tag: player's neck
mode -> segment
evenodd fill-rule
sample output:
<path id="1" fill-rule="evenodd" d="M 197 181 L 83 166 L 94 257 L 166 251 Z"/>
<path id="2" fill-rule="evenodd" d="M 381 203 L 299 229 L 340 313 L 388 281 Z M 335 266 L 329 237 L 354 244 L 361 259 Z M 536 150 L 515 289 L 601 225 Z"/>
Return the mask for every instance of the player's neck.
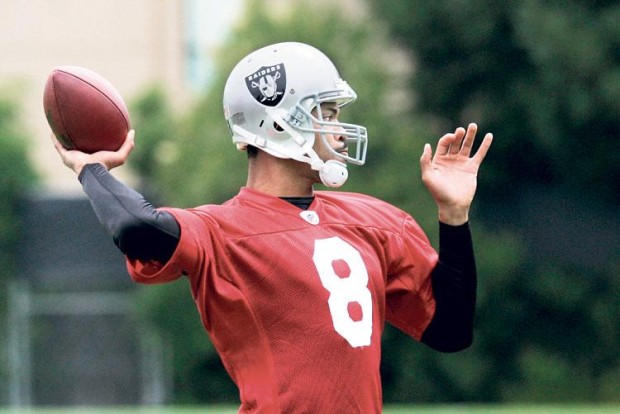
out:
<path id="1" fill-rule="evenodd" d="M 309 166 L 307 167 L 302 163 L 292 160 L 285 160 L 276 158 L 266 154 L 260 154 L 257 158 L 250 159 L 248 171 L 247 187 L 268 194 L 279 197 L 305 197 L 313 195 L 313 181 Z"/>

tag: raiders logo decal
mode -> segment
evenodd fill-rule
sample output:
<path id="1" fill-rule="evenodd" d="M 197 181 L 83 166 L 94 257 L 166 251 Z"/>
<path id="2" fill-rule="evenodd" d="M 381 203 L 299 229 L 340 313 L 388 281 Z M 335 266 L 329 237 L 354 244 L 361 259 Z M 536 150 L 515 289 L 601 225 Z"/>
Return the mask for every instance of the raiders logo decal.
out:
<path id="1" fill-rule="evenodd" d="M 276 106 L 283 99 L 286 88 L 286 74 L 284 64 L 278 64 L 267 67 L 262 67 L 251 75 L 246 76 L 246 86 L 254 98 L 261 104 L 272 107 Z"/>

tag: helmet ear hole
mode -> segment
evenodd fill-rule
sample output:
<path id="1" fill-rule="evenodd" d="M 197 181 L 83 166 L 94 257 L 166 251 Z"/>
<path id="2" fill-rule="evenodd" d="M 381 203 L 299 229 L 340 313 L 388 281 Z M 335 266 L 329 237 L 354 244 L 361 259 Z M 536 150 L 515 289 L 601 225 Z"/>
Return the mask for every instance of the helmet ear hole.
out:
<path id="1" fill-rule="evenodd" d="M 283 132 L 284 130 L 278 123 L 274 122 L 273 125 L 274 129 L 279 132 Z"/>

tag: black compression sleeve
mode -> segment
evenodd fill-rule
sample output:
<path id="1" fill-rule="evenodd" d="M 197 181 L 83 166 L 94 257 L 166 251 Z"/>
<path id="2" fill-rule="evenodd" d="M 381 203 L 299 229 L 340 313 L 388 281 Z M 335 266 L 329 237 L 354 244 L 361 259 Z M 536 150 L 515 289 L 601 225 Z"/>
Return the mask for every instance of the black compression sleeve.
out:
<path id="1" fill-rule="evenodd" d="M 172 255 L 178 243 L 180 235 L 180 228 L 174 217 L 166 212 L 159 211 L 139 193 L 117 180 L 100 164 L 89 164 L 84 167 L 78 177 L 96 215 L 108 233 L 112 235 L 115 243 L 124 254 L 131 259 L 137 259 L 143 261 L 157 260 L 161 263 L 167 262 Z"/>
<path id="2" fill-rule="evenodd" d="M 450 226 L 440 222 L 440 237 L 439 262 L 432 272 L 431 276 L 433 291 L 436 303 L 436 308 L 434 316 L 422 337 L 422 342 L 437 350 L 444 352 L 454 352 L 462 350 L 470 346 L 473 340 L 473 323 L 476 299 L 477 274 L 470 230 L 467 223 L 460 226 Z"/>

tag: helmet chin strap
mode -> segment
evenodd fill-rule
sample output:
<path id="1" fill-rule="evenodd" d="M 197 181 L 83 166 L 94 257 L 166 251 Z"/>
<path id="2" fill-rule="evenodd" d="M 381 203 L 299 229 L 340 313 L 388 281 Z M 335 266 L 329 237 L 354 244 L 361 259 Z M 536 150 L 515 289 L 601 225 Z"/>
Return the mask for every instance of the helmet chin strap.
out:
<path id="1" fill-rule="evenodd" d="M 276 110 L 270 108 L 265 111 L 278 125 L 288 133 L 308 156 L 291 156 L 291 158 L 310 164 L 311 168 L 319 172 L 319 177 L 324 185 L 334 188 L 342 186 L 348 180 L 348 170 L 346 164 L 340 161 L 334 160 L 323 161 L 314 150 L 310 144 L 303 136 L 280 117 L 277 114 Z"/>
<path id="2" fill-rule="evenodd" d="M 328 160 L 320 167 L 319 172 L 319 176 L 323 184 L 329 187 L 337 188 L 341 186 L 345 183 L 348 178 L 348 171 L 345 163 L 335 160 Z"/>
<path id="3" fill-rule="evenodd" d="M 322 183 L 328 187 L 336 188 L 341 186 L 348 180 L 348 170 L 346 164 L 337 160 L 331 160 L 323 161 L 310 145 L 306 139 L 301 136 L 297 131 L 292 131 L 291 134 L 295 140 L 301 147 L 307 155 L 306 157 L 292 157 L 296 160 L 309 163 L 312 169 L 318 171 Z"/>

